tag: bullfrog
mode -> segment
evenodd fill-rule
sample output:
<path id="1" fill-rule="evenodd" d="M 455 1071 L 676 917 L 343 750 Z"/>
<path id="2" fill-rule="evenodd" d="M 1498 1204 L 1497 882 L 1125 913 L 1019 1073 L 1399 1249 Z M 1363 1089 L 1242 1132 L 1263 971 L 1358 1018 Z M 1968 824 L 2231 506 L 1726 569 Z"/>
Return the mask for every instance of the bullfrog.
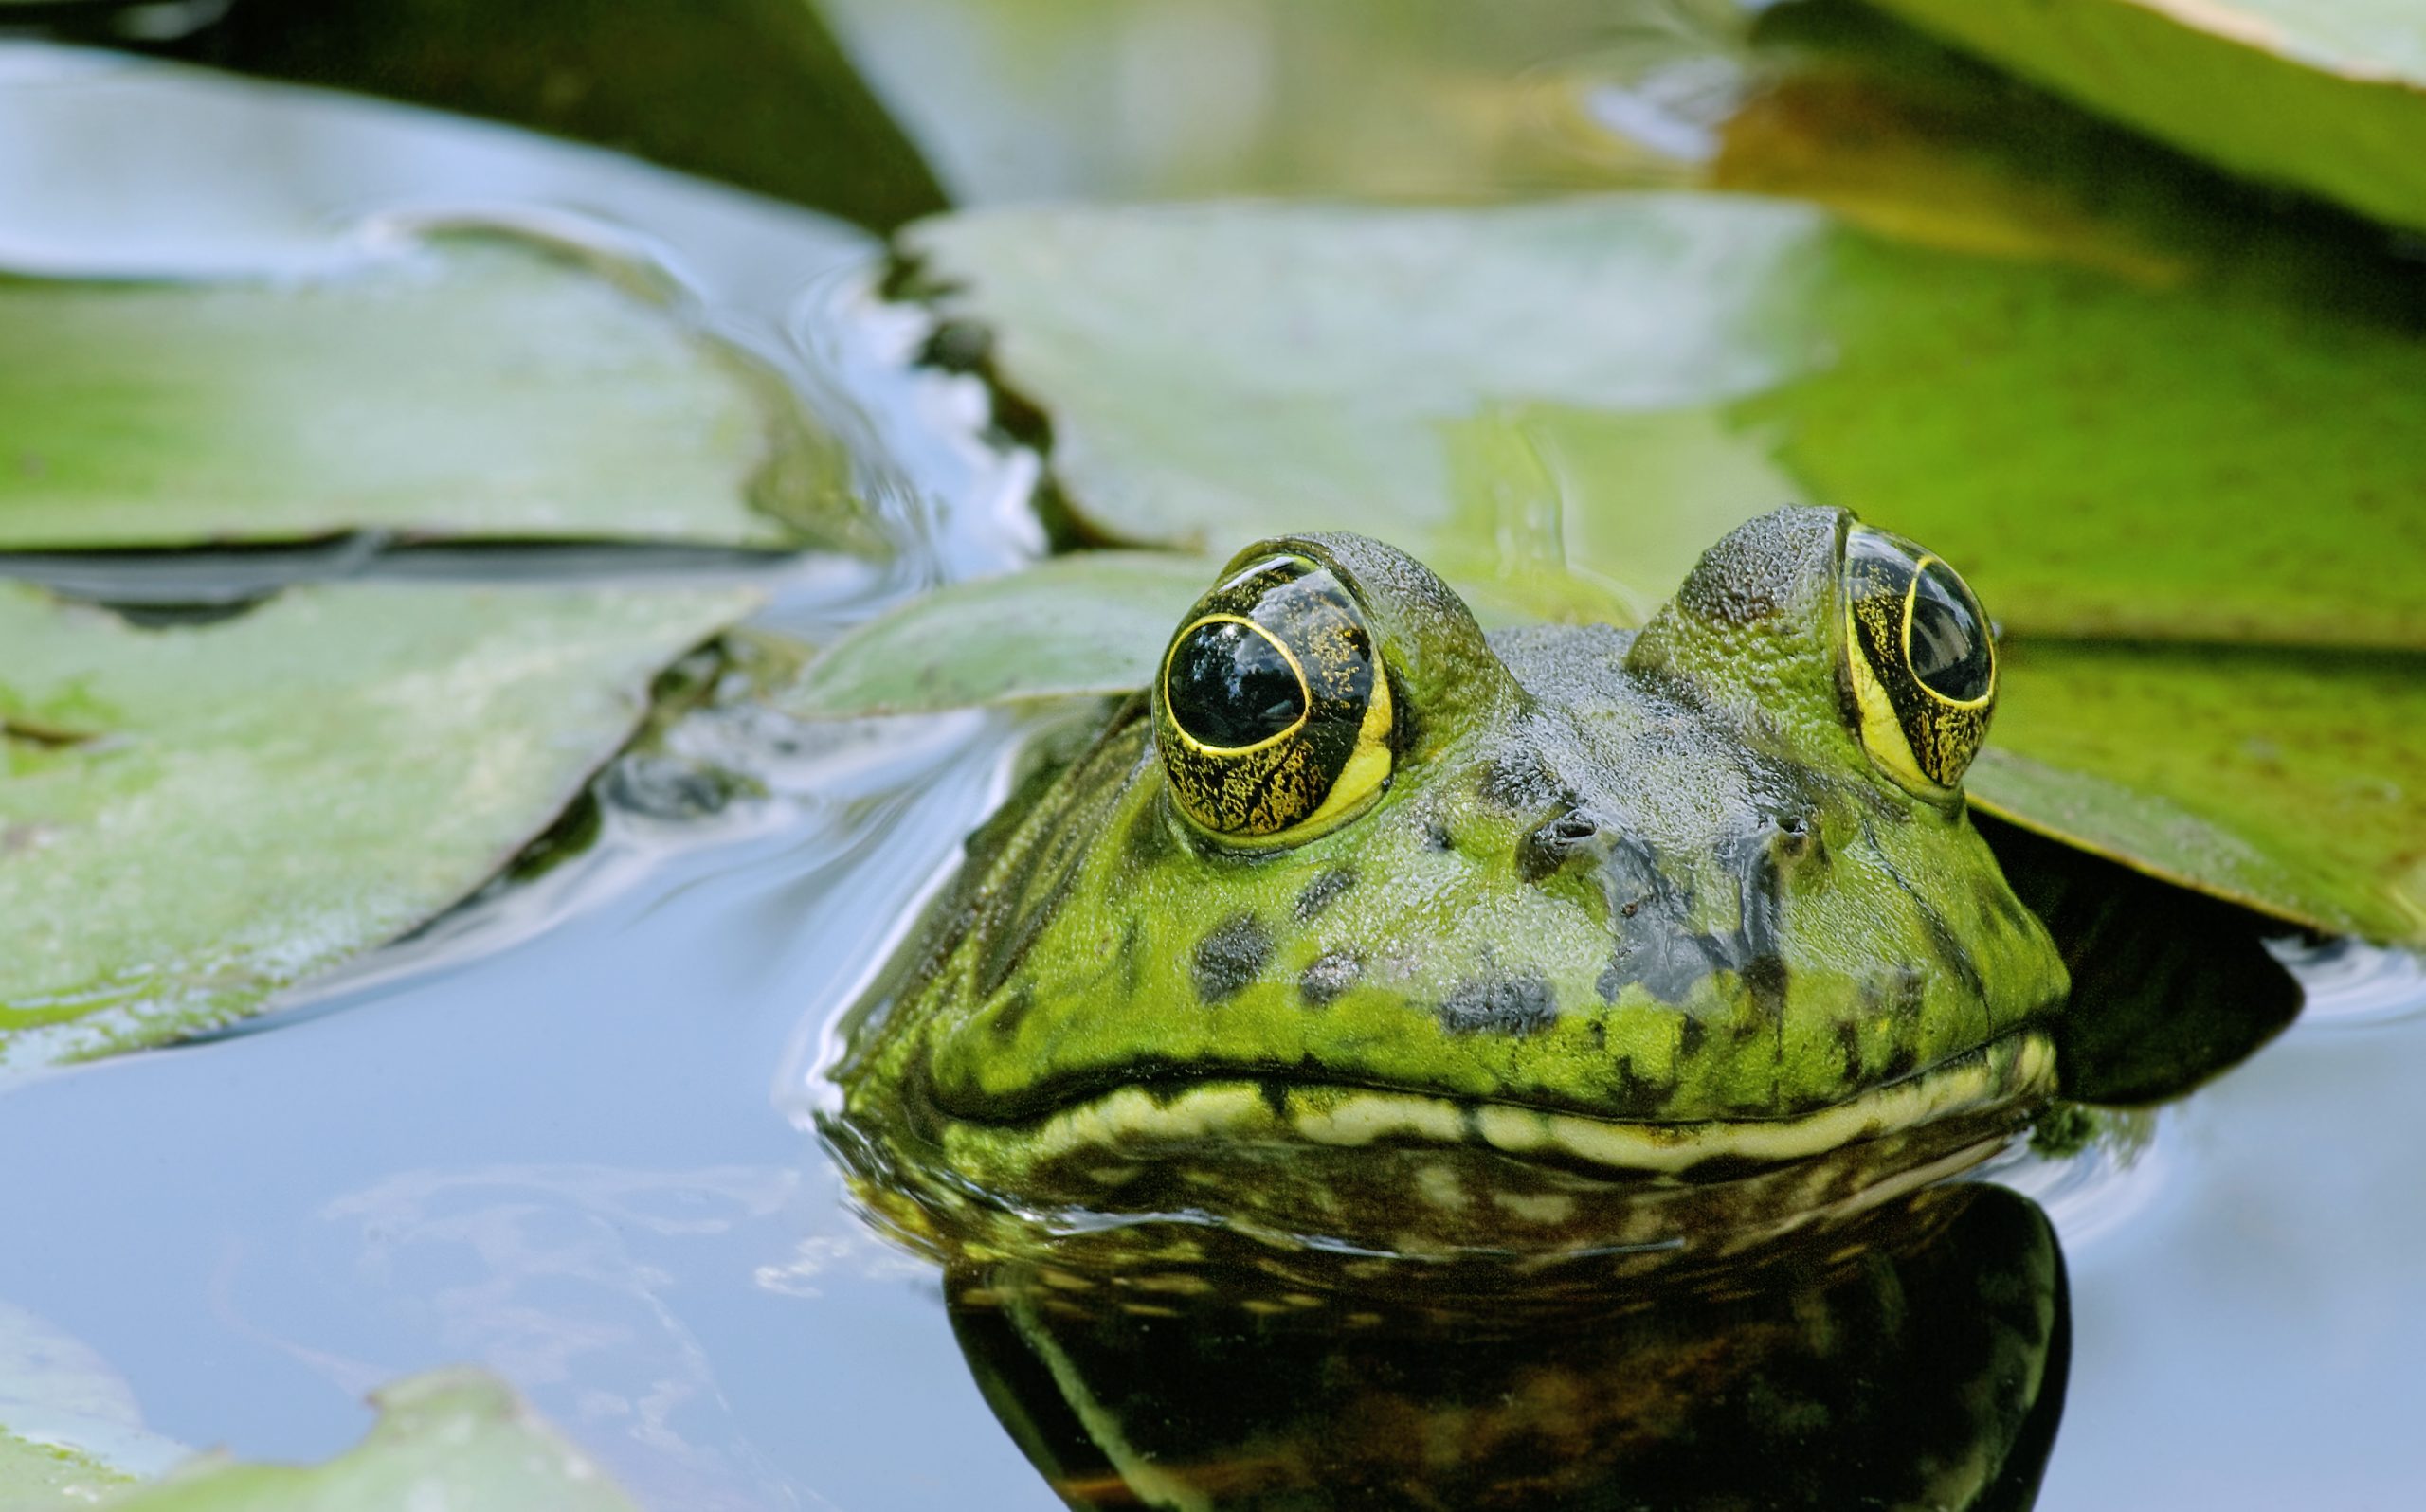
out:
<path id="1" fill-rule="evenodd" d="M 1988 615 L 1951 565 L 1837 508 L 1786 507 L 1722 537 L 1642 628 L 1535 625 L 1485 634 L 1459 597 L 1415 559 L 1361 534 L 1283 534 L 1246 548 L 1178 622 L 1148 688 L 1032 777 L 982 832 L 908 962 L 848 1017 L 827 1132 L 902 1227 L 992 1210 L 1074 1228 L 1197 1221 L 1346 1252 L 1421 1256 L 1720 1253 L 1892 1197 L 1984 1159 L 2054 1090 L 2052 1026 L 2068 996 L 2067 964 L 1965 813 L 1962 775 L 1987 734 L 1998 657 Z"/>

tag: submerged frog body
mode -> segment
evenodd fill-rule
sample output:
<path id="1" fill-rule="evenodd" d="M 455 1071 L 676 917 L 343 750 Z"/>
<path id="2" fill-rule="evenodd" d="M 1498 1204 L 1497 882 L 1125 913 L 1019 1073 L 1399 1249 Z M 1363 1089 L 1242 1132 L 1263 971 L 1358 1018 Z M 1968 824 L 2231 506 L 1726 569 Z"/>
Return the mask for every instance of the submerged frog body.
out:
<path id="1" fill-rule="evenodd" d="M 1984 732 L 1996 675 L 1986 619 L 1958 576 L 1920 549 L 1826 509 L 1789 509 L 1754 520 L 1719 542 L 1645 629 L 1531 627 L 1486 638 L 1451 590 L 1403 553 L 1358 535 L 1281 536 L 1244 551 L 1179 626 L 1148 693 L 1123 706 L 1091 745 L 1032 783 L 978 837 L 914 965 L 858 1012 L 836 1077 L 842 1098 L 829 1129 L 856 1164 L 925 1215 L 987 1209 L 1102 1222 L 1186 1217 L 1364 1251 L 1602 1253 L 1729 1246 L 1873 1201 L 1982 1158 L 2051 1088 L 2048 1024 L 2067 993 L 2064 964 L 1966 819 L 1959 781 Z"/>

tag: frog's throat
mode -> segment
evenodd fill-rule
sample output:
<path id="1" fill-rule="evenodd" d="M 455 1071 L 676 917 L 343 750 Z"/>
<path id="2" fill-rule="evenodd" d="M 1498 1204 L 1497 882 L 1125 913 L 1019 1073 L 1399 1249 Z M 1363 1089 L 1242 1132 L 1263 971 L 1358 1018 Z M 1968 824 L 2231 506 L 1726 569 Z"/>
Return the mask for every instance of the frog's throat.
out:
<path id="1" fill-rule="evenodd" d="M 1208 1078 L 1168 1089 L 1132 1085 L 1021 1123 L 948 1122 L 941 1134 L 950 1163 L 968 1172 L 1040 1167 L 1114 1155 L 1131 1161 L 1244 1145 L 1476 1148 L 1605 1178 L 1694 1179 L 1799 1161 L 1964 1113 L 2018 1104 L 2053 1093 L 2055 1064 L 2052 1043 L 2041 1033 L 2022 1029 L 1895 1081 L 1867 1089 L 1843 1101 L 1790 1117 L 1669 1123 L 1618 1121 L 1512 1104 L 1355 1086 Z"/>

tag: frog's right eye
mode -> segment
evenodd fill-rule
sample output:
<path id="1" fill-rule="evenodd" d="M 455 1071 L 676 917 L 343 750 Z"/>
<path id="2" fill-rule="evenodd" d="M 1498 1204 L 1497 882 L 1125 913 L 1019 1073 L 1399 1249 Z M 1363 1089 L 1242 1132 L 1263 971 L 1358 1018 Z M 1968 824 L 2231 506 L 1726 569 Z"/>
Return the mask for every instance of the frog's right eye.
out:
<path id="1" fill-rule="evenodd" d="M 1168 648 L 1151 693 L 1156 735 L 1174 801 L 1189 822 L 1223 839 L 1249 844 L 1283 844 L 1312 837 L 1352 817 L 1384 789 L 1392 765 L 1392 693 L 1362 609 L 1332 571 L 1302 556 L 1277 555 L 1251 563 L 1214 589 L 1185 619 Z"/>
<path id="2" fill-rule="evenodd" d="M 1949 799 L 1983 741 L 1994 702 L 1998 665 L 1989 620 L 1968 586 L 1947 563 L 1900 536 L 1854 524 L 1845 537 L 1843 571 L 1847 661 L 1861 741 L 1874 762 L 1906 789 L 1932 799 Z"/>

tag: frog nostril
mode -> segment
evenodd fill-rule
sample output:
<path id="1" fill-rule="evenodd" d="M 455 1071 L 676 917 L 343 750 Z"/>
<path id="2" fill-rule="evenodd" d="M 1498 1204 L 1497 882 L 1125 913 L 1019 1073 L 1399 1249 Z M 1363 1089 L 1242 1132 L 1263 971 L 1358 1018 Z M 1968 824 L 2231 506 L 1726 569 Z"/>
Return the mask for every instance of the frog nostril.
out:
<path id="1" fill-rule="evenodd" d="M 1527 881 L 1538 881 L 1551 874 L 1586 851 L 1602 832 L 1599 823 L 1579 810 L 1569 810 L 1536 826 L 1518 843 L 1517 861 L 1519 873 Z"/>

